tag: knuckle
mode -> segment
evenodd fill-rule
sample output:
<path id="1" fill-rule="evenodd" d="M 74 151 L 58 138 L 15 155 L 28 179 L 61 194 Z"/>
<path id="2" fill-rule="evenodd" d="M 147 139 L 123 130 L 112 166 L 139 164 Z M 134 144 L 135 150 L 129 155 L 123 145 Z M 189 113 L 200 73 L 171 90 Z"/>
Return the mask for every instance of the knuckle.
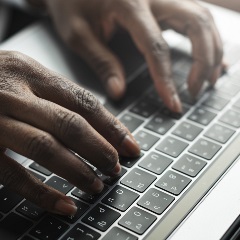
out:
<path id="1" fill-rule="evenodd" d="M 49 134 L 45 133 L 35 136 L 33 136 L 28 142 L 27 140 L 26 149 L 26 150 L 28 154 L 31 158 L 36 159 L 37 159 L 39 163 L 40 163 L 52 158 L 54 155 L 54 149 L 53 151 L 54 142 L 55 142 L 53 138 Z"/>
<path id="2" fill-rule="evenodd" d="M 100 109 L 100 104 L 98 100 L 90 91 L 83 89 L 75 89 L 76 105 L 79 109 L 80 109 L 85 113 L 89 114 L 93 114 L 97 115 Z"/>
<path id="3" fill-rule="evenodd" d="M 83 120 L 80 116 L 74 113 L 60 110 L 57 114 L 57 120 L 56 124 L 57 130 L 62 136 L 67 136 L 71 138 L 77 135 L 78 134 L 80 129 L 83 124 L 81 120 Z"/>
<path id="4" fill-rule="evenodd" d="M 151 47 L 151 51 L 154 57 L 158 59 L 160 58 L 161 59 L 169 58 L 170 56 L 169 47 L 167 43 L 163 40 L 160 40 L 156 41 L 152 41 L 153 43 Z"/>
<path id="5" fill-rule="evenodd" d="M 216 51 L 215 64 L 217 65 L 221 64 L 223 57 L 224 53 L 222 45 L 220 45 L 216 47 Z"/>
<path id="6" fill-rule="evenodd" d="M 110 146 L 105 149 L 104 154 L 106 158 L 107 159 L 108 159 L 102 167 L 103 167 L 105 171 L 110 171 L 114 168 L 118 161 L 118 155 L 116 150 L 110 145 Z"/>

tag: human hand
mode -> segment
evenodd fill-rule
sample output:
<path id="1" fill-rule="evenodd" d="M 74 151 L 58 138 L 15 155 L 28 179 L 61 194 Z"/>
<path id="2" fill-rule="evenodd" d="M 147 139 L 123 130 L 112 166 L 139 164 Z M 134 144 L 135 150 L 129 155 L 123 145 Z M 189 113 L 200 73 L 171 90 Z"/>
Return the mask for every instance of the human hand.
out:
<path id="1" fill-rule="evenodd" d="M 75 214 L 76 208 L 70 199 L 61 193 L 47 186 L 35 178 L 22 166 L 12 159 L 5 155 L 6 147 L 35 161 L 68 181 L 84 191 L 90 193 L 96 193 L 101 191 L 104 185 L 91 168 L 76 156 L 72 151 L 84 158 L 106 175 L 115 176 L 120 172 L 121 168 L 118 162 L 118 153 L 127 156 L 137 156 L 140 150 L 134 139 L 126 128 L 102 106 L 92 94 L 70 81 L 44 67 L 32 59 L 22 54 L 16 52 L 0 51 L 0 99 L 1 103 L 0 114 L 0 184 L 16 192 L 43 208 L 54 213 L 70 215 Z"/>
<path id="2" fill-rule="evenodd" d="M 195 1 L 191 0 L 178 1 L 174 0 L 95 0 L 88 1 L 81 0 L 28 0 L 44 3 L 55 24 L 58 31 L 64 41 L 90 65 L 100 78 L 107 92 L 112 98 L 117 99 L 123 95 L 125 90 L 125 85 L 124 72 L 117 58 L 107 47 L 106 42 L 108 40 L 119 25 L 129 32 L 141 53 L 144 55 L 157 91 L 162 98 L 164 102 L 172 111 L 181 112 L 181 104 L 171 76 L 171 66 L 169 54 L 169 48 L 162 35 L 162 29 L 171 28 L 180 33 L 189 37 L 192 43 L 192 51 L 193 63 L 188 78 L 188 84 L 189 90 L 192 96 L 196 96 L 206 80 L 213 86 L 221 72 L 221 64 L 223 52 L 222 47 L 222 43 L 212 17 L 208 10 Z"/>

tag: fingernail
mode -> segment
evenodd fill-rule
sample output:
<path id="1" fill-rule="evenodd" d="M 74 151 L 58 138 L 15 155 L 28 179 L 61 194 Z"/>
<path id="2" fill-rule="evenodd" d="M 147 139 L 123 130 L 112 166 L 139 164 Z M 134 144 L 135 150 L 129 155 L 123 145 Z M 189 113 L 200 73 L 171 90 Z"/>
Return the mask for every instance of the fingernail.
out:
<path id="1" fill-rule="evenodd" d="M 114 175 L 118 176 L 120 174 L 121 170 L 121 166 L 119 162 L 118 162 L 114 168 L 112 172 Z"/>
<path id="2" fill-rule="evenodd" d="M 172 111 L 178 113 L 182 113 L 182 105 L 178 95 L 176 94 L 174 94 L 172 98 L 171 109 Z"/>
<path id="3" fill-rule="evenodd" d="M 77 209 L 76 205 L 71 201 L 65 200 L 63 200 L 62 199 L 57 201 L 54 208 L 55 212 L 57 212 L 59 214 L 63 215 L 67 215 L 71 216 L 76 214 L 77 210 Z"/>
<path id="4" fill-rule="evenodd" d="M 94 179 L 94 181 L 91 186 L 91 190 L 97 193 L 99 193 L 103 190 L 104 186 L 103 182 L 97 177 Z"/>
<path id="5" fill-rule="evenodd" d="M 125 89 L 125 85 L 123 83 L 119 78 L 114 76 L 114 77 L 109 78 L 106 85 L 106 89 L 110 97 L 114 99 L 119 99 L 123 94 Z"/>
<path id="6" fill-rule="evenodd" d="M 124 150 L 129 157 L 135 157 L 139 156 L 140 152 L 140 150 L 139 146 L 134 138 L 128 135 L 126 135 L 122 143 L 123 150 Z"/>

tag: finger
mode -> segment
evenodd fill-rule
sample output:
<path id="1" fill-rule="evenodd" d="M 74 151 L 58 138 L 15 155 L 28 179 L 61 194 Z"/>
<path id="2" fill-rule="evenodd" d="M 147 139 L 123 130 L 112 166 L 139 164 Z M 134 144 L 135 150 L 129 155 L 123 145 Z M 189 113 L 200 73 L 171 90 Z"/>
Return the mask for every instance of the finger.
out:
<path id="1" fill-rule="evenodd" d="M 40 207 L 49 211 L 57 214 L 68 215 L 73 215 L 76 213 L 77 209 L 73 201 L 68 197 L 63 194 L 52 188 L 47 186 L 33 176 L 22 166 L 12 159 L 5 155 L 6 154 L 1 153 L 0 156 L 1 159 L 0 164 L 0 183 L 9 189 L 17 193 Z"/>
<path id="2" fill-rule="evenodd" d="M 25 122 L 52 135 L 67 147 L 75 152 L 88 161 L 106 175 L 117 175 L 120 171 L 120 167 L 118 161 L 118 156 L 116 151 L 109 142 L 108 142 L 95 130 L 88 124 L 86 120 L 76 113 L 66 109 L 54 103 L 39 98 L 31 99 L 31 103 L 26 104 L 26 107 L 22 107 L 20 111 L 15 112 L 11 115 L 17 119 Z"/>
<path id="3" fill-rule="evenodd" d="M 192 43 L 192 49 L 193 63 L 188 79 L 190 93 L 194 96 L 198 94 L 205 80 L 207 80 L 211 83 L 215 83 L 218 71 L 218 67 L 221 63 L 222 51 L 222 45 L 220 37 L 218 33 L 212 17 L 208 11 L 199 5 L 195 2 L 190 1 L 186 4 L 182 2 L 175 4 L 171 1 L 162 6 L 161 11 L 156 0 L 155 6 L 153 10 L 154 14 L 158 19 L 161 23 L 166 24 L 175 30 L 183 34 L 187 35 L 190 39 Z M 160 16 L 163 15 L 163 11 L 165 11 L 165 18 Z"/>
<path id="4" fill-rule="evenodd" d="M 80 115 L 99 133 L 122 155 L 130 157 L 136 157 L 141 153 L 138 145 L 127 128 L 101 105 L 97 99 L 91 93 L 65 78 L 43 67 L 32 60 L 35 66 L 36 65 L 35 69 L 39 69 L 32 77 L 33 81 L 29 81 L 29 87 L 41 98 L 55 103 Z M 24 104 L 20 101 L 15 101 L 15 105 L 19 103 L 19 106 L 14 108 L 14 112 L 8 113 L 16 118 L 22 116 L 21 120 L 26 122 L 31 119 L 31 124 L 36 125 L 44 116 L 47 117 L 45 112 L 48 108 L 43 103 L 42 110 L 37 105 L 41 102 L 33 104 L 35 100 L 30 99 L 30 102 Z M 37 118 L 31 113 L 37 111 L 36 115 L 41 117 Z M 23 111 L 21 106 L 27 106 L 25 110 Z M 42 76 L 41 72 L 45 72 L 46 74 Z M 63 124 L 64 127 L 69 119 L 66 119 L 66 123 Z M 62 116 L 58 116 L 57 119 L 62 118 Z M 31 108 L 31 111 L 28 109 Z"/>
<path id="5" fill-rule="evenodd" d="M 173 111 L 177 112 L 181 112 L 182 110 L 181 104 L 171 76 L 171 70 L 170 55 L 168 47 L 163 37 L 162 38 L 162 33 L 157 23 L 148 7 L 145 3 L 139 2 L 138 6 L 135 8 L 129 4 L 129 8 L 124 9 L 126 14 L 119 14 L 118 19 L 121 25 L 129 31 L 137 46 L 140 51 L 144 56 L 146 60 L 152 77 L 156 88 L 159 94 L 162 98 L 165 104 Z"/>
<path id="6" fill-rule="evenodd" d="M 7 147 L 14 151 L 31 159 L 33 159 L 38 163 L 51 171 L 64 178 L 74 185 L 86 192 L 94 193 L 99 192 L 103 189 L 103 183 L 96 175 L 90 167 L 78 158 L 51 135 L 43 131 L 33 127 L 25 123 L 19 122 L 16 120 L 5 117 L 0 117 L 0 129 L 3 129 L 0 137 L 0 141 L 2 145 Z"/>
<path id="7" fill-rule="evenodd" d="M 72 28 L 72 30 L 65 40 L 71 48 L 85 60 L 91 67 L 95 72 L 102 82 L 107 92 L 110 97 L 116 100 L 122 97 L 125 91 L 126 86 L 125 81 L 124 73 L 121 65 L 118 60 L 111 52 L 93 33 L 88 23 L 84 21 L 79 19 Z"/>

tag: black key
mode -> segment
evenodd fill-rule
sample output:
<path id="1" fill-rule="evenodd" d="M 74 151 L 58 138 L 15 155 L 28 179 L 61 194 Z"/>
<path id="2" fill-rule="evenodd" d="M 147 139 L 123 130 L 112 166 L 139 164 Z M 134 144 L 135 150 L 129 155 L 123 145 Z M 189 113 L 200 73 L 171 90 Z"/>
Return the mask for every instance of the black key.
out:
<path id="1" fill-rule="evenodd" d="M 29 167 L 47 176 L 49 176 L 53 173 L 51 172 L 47 169 L 34 162 L 29 166 Z"/>
<path id="2" fill-rule="evenodd" d="M 153 215 L 137 207 L 133 207 L 120 219 L 119 224 L 120 225 L 138 234 L 143 234 L 153 223 L 157 218 Z"/>
<path id="3" fill-rule="evenodd" d="M 151 134 L 144 131 L 140 131 L 134 135 L 135 138 L 141 149 L 145 151 L 149 150 L 160 138 L 157 137 Z"/>
<path id="4" fill-rule="evenodd" d="M 77 207 L 77 211 L 75 215 L 69 216 L 62 216 L 58 215 L 58 217 L 62 218 L 64 220 L 69 223 L 74 223 L 89 209 L 89 205 L 86 204 L 73 198 L 71 198 L 73 202 L 74 202 Z"/>
<path id="5" fill-rule="evenodd" d="M 228 128 L 220 125 L 219 124 L 215 124 L 203 135 L 205 136 L 221 143 L 226 143 L 231 137 L 235 132 L 235 131 Z"/>
<path id="6" fill-rule="evenodd" d="M 192 97 L 188 90 L 189 89 L 186 89 L 180 93 L 180 97 L 181 101 L 192 106 L 193 105 L 197 102 L 197 99 Z"/>
<path id="7" fill-rule="evenodd" d="M 217 144 L 211 142 L 203 139 L 199 139 L 188 151 L 196 155 L 204 158 L 208 160 L 211 160 L 214 156 L 221 148 L 221 146 Z"/>
<path id="8" fill-rule="evenodd" d="M 128 128 L 130 132 L 132 132 L 138 128 L 144 121 L 140 119 L 129 114 L 126 114 L 122 116 L 119 120 Z"/>
<path id="9" fill-rule="evenodd" d="M 43 182 L 47 179 L 46 178 L 42 176 L 41 175 L 34 172 L 30 170 L 28 170 L 32 175 L 38 179 Z"/>
<path id="10" fill-rule="evenodd" d="M 162 214 L 174 200 L 175 198 L 163 192 L 153 188 L 151 188 L 146 192 L 142 198 L 138 201 L 138 205 L 142 206 L 142 207 L 147 209 L 157 214 Z"/>
<path id="11" fill-rule="evenodd" d="M 202 108 L 199 108 L 194 111 L 194 112 L 189 115 L 188 119 L 192 120 L 192 121 L 196 122 L 205 126 L 209 124 L 216 116 L 216 114 Z"/>
<path id="12" fill-rule="evenodd" d="M 120 213 L 117 212 L 101 204 L 99 204 L 93 208 L 82 220 L 85 223 L 91 226 L 96 228 L 101 231 L 105 231 L 121 216 Z"/>
<path id="13" fill-rule="evenodd" d="M 139 195 L 127 189 L 120 186 L 117 186 L 113 189 L 112 189 L 110 193 L 109 193 L 103 198 L 102 202 L 121 211 L 126 211 L 135 201 L 139 196 Z"/>
<path id="14" fill-rule="evenodd" d="M 37 239 L 44 240 L 49 240 L 49 239 L 53 240 L 57 239 L 56 240 L 70 227 L 68 225 L 57 219 L 51 216 L 46 216 L 30 231 L 30 235 L 37 238 Z"/>
<path id="15" fill-rule="evenodd" d="M 78 240 L 76 239 L 83 240 L 96 240 L 100 238 L 101 236 L 101 234 L 79 223 L 70 230 L 62 239 L 63 240 Z"/>
<path id="16" fill-rule="evenodd" d="M 35 240 L 35 239 L 29 236 L 24 236 L 24 237 L 20 239 L 22 240 Z"/>
<path id="17" fill-rule="evenodd" d="M 188 145 L 188 144 L 172 137 L 166 137 L 156 148 L 156 149 L 164 153 L 173 157 L 178 157 L 184 150 Z"/>
<path id="18" fill-rule="evenodd" d="M 143 117 L 147 118 L 151 116 L 157 109 L 158 108 L 154 105 L 150 103 L 152 102 L 144 100 L 139 101 L 134 107 L 130 109 L 130 111 Z"/>
<path id="19" fill-rule="evenodd" d="M 136 168 L 134 169 L 132 169 L 121 181 L 122 184 L 127 186 L 139 192 L 143 192 L 150 186 L 153 181 L 155 181 L 156 177 L 151 174 Z"/>
<path id="20" fill-rule="evenodd" d="M 218 120 L 229 125 L 233 127 L 238 128 L 240 127 L 240 116 L 239 112 L 233 110 L 229 110 Z"/>
<path id="21" fill-rule="evenodd" d="M 173 165 L 173 169 L 174 169 L 181 172 L 186 174 L 192 177 L 193 177 L 197 176 L 202 169 L 206 166 L 206 162 L 190 155 L 186 154 L 185 154 Z"/>
<path id="22" fill-rule="evenodd" d="M 65 194 L 66 194 L 72 189 L 73 189 L 74 186 L 73 185 L 69 183 L 65 180 L 59 177 L 55 176 L 52 177 L 47 181 L 46 182 L 47 185 L 52 187 L 57 190 Z"/>
<path id="23" fill-rule="evenodd" d="M 10 213 L 8 216 L 3 219 L 0 223 L 0 235 L 1 239 L 5 240 L 16 240 L 21 236 L 32 226 L 32 222 L 14 213 Z"/>
<path id="24" fill-rule="evenodd" d="M 212 95 L 211 95 L 203 102 L 203 106 L 204 105 L 218 111 L 221 111 L 229 102 L 229 100 L 216 96 Z"/>
<path id="25" fill-rule="evenodd" d="M 127 171 L 126 169 L 122 168 L 121 169 L 121 170 L 120 174 L 116 177 L 112 177 L 106 176 L 103 174 L 98 170 L 96 170 L 96 173 L 101 180 L 105 183 L 109 185 L 114 185 Z"/>
<path id="26" fill-rule="evenodd" d="M 173 134 L 186 140 L 191 141 L 195 139 L 201 132 L 203 129 L 190 123 L 186 122 L 182 122 L 173 132 Z"/>
<path id="27" fill-rule="evenodd" d="M 168 117 L 167 117 L 163 115 L 159 114 L 155 116 L 154 117 L 150 122 L 145 125 L 145 128 L 162 135 L 166 134 L 174 125 L 176 123 Z"/>
<path id="28" fill-rule="evenodd" d="M 0 213 L 0 219 L 4 218 L 3 217 L 2 213 L 1 215 Z"/>
<path id="29" fill-rule="evenodd" d="M 16 211 L 24 215 L 25 216 L 34 220 L 38 220 L 44 215 L 45 211 L 39 207 L 27 200 L 24 201 L 24 202 L 17 207 Z"/>
<path id="30" fill-rule="evenodd" d="M 169 158 L 154 152 L 150 152 L 139 164 L 139 166 L 146 169 L 159 175 L 172 163 L 172 160 Z"/>
<path id="31" fill-rule="evenodd" d="M 159 109 L 161 108 L 163 104 L 162 100 L 157 92 L 155 88 L 153 88 L 145 97 L 147 100 L 148 101 L 153 105 L 154 105 Z"/>
<path id="32" fill-rule="evenodd" d="M 124 157 L 120 156 L 120 161 L 121 165 L 125 166 L 126 167 L 131 168 L 138 160 L 139 162 L 139 160 L 143 155 L 143 153 L 141 153 L 139 157 L 132 158 L 126 157 Z"/>
<path id="33" fill-rule="evenodd" d="M 192 180 L 178 173 L 176 173 L 172 171 L 168 171 L 156 182 L 155 186 L 156 186 L 171 193 L 175 195 L 179 195 L 187 186 L 191 181 Z"/>
<path id="34" fill-rule="evenodd" d="M 11 210 L 24 199 L 24 198 L 7 189 L 5 186 L 4 188 L 0 189 L 0 212 L 4 213 L 8 213 Z"/>
<path id="35" fill-rule="evenodd" d="M 127 232 L 117 227 L 115 227 L 111 229 L 107 234 L 107 235 L 104 236 L 102 240 L 137 240 L 138 238 Z"/>
<path id="36" fill-rule="evenodd" d="M 189 107 L 187 107 L 183 105 L 182 108 L 182 113 L 178 113 L 170 111 L 169 108 L 168 108 L 165 106 L 162 108 L 161 113 L 164 115 L 177 120 L 181 119 L 189 110 Z"/>
<path id="37" fill-rule="evenodd" d="M 93 195 L 86 193 L 81 190 L 77 188 L 76 187 L 72 193 L 72 195 L 85 201 L 88 203 L 95 203 L 108 189 L 107 185 L 106 187 L 105 185 L 104 188 L 101 193 Z"/>

